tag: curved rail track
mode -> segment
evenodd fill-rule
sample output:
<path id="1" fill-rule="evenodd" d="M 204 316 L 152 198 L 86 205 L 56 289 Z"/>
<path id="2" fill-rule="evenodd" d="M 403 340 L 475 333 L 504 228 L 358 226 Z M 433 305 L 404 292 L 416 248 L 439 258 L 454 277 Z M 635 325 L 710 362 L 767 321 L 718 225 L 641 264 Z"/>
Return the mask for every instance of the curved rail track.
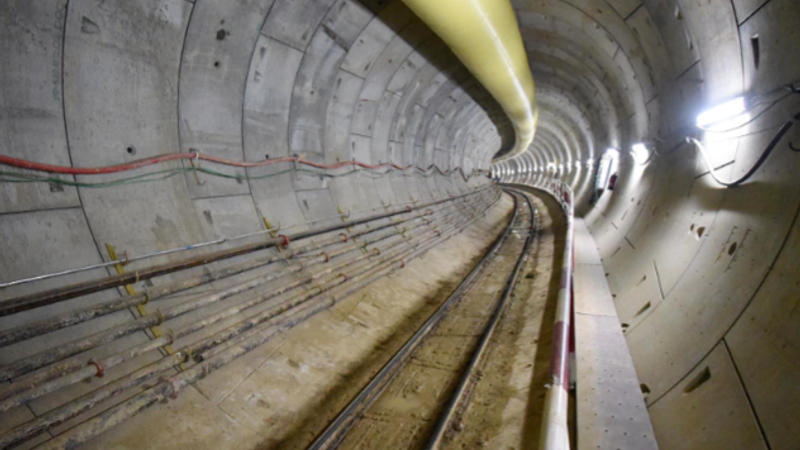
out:
<path id="1" fill-rule="evenodd" d="M 14 413 L 34 405 L 37 412 L 26 418 L 1 421 L 0 448 L 41 444 L 48 448 L 74 447 L 108 440 L 108 432 L 158 403 L 177 398 L 184 389 L 324 310 L 335 310 L 306 328 L 295 330 L 293 336 L 313 344 L 320 335 L 333 338 L 323 343 L 331 369 L 302 377 L 314 393 L 265 410 L 263 417 L 282 422 L 268 431 L 258 448 L 366 448 L 515 447 L 535 442 L 548 366 L 552 325 L 553 280 L 557 280 L 557 214 L 548 200 L 522 188 L 509 187 L 502 203 L 497 190 L 476 191 L 474 195 L 426 205 L 322 228 L 312 236 L 293 235 L 291 245 L 274 238 L 248 245 L 248 256 L 214 266 L 210 271 L 186 273 L 145 289 L 142 293 L 87 304 L 76 299 L 86 291 L 119 282 L 120 275 L 104 276 L 72 293 L 73 286 L 30 294 L 21 291 L 23 298 L 67 296 L 64 313 L 42 317 L 21 312 L 23 319 L 0 330 L 0 380 L 0 413 Z M 361 299 L 345 300 L 371 283 L 404 269 L 406 263 L 456 235 L 462 242 L 409 270 L 425 272 L 449 256 L 461 262 L 437 271 L 409 292 L 387 280 L 390 290 L 358 295 L 377 296 L 372 307 L 392 320 L 363 318 L 363 348 L 338 342 L 350 328 L 325 328 L 348 316 Z M 300 344 L 285 353 L 298 360 L 315 361 Z M 70 336 L 51 349 L 42 347 L 57 336 Z M 241 247 L 218 251 L 221 262 Z M 209 257 L 201 255 L 184 258 L 190 266 Z M 470 229 L 471 224 L 487 213 L 490 218 Z M 169 331 L 155 335 L 157 326 Z"/>
<path id="2" fill-rule="evenodd" d="M 483 255 L 479 261 L 447 298 L 322 432 L 316 438 L 309 448 L 324 449 L 341 447 L 373 448 L 377 445 L 386 448 L 440 448 L 447 445 L 454 435 L 463 428 L 462 417 L 470 401 L 471 393 L 483 377 L 482 371 L 492 347 L 499 344 L 493 338 L 516 287 L 521 269 L 531 253 L 537 230 L 537 212 L 527 194 L 515 189 L 508 189 L 515 202 L 514 212 L 505 229 Z M 387 410 L 409 408 L 405 399 L 409 390 L 430 399 L 426 407 L 412 412 L 399 428 Z"/>

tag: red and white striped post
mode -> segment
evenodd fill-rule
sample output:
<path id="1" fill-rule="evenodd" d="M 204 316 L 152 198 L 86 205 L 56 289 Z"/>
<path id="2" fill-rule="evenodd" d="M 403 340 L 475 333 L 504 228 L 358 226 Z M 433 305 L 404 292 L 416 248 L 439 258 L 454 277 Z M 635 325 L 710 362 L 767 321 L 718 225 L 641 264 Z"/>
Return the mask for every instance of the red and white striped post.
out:
<path id="1" fill-rule="evenodd" d="M 570 362 L 574 363 L 574 351 L 571 347 L 572 323 L 572 280 L 573 258 L 573 207 L 570 188 L 561 182 L 550 189 L 545 189 L 559 201 L 566 216 L 566 232 L 555 319 L 553 334 L 553 346 L 550 363 L 551 379 L 545 399 L 539 448 L 545 450 L 564 450 L 570 448 L 567 420 L 568 408 L 568 392 L 570 388 Z"/>

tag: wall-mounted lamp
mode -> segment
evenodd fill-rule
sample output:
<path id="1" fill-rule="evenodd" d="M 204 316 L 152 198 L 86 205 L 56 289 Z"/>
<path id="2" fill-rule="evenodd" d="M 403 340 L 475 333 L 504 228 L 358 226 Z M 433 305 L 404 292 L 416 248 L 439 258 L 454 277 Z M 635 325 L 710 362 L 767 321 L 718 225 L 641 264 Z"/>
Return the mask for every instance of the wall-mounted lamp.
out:
<path id="1" fill-rule="evenodd" d="M 646 144 L 640 142 L 634 143 L 631 147 L 631 154 L 633 158 L 637 163 L 642 164 L 646 163 L 650 157 L 650 151 Z"/>
<path id="2" fill-rule="evenodd" d="M 696 124 L 699 128 L 710 131 L 723 131 L 740 126 L 750 119 L 750 115 L 747 111 L 747 102 L 745 97 L 737 97 L 712 107 L 704 111 L 696 117 Z"/>

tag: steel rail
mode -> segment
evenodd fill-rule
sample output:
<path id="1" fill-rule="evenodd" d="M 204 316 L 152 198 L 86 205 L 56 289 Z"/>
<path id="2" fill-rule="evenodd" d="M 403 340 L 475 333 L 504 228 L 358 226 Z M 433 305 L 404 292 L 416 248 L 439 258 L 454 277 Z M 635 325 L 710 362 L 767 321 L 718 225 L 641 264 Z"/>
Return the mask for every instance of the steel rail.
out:
<path id="1" fill-rule="evenodd" d="M 340 278 L 338 284 L 329 289 L 308 295 L 308 297 L 320 297 L 317 302 L 299 304 L 291 308 L 290 314 L 248 320 L 248 325 L 242 333 L 232 335 L 235 339 L 220 347 L 225 341 L 219 339 L 219 333 L 138 370 L 115 381 L 21 425 L 0 437 L 0 446 L 12 445 L 28 439 L 49 427 L 61 423 L 110 397 L 139 386 L 178 363 L 190 361 L 189 357 L 197 347 L 211 341 L 217 343 L 217 350 L 202 355 L 198 363 L 167 382 L 159 382 L 154 386 L 148 386 L 146 391 L 137 395 L 125 402 L 111 408 L 78 426 L 74 433 L 67 432 L 50 444 L 71 446 L 88 439 L 161 399 L 177 394 L 180 388 L 204 376 L 265 342 L 275 333 L 292 326 L 339 301 L 370 283 L 405 266 L 406 262 L 422 254 L 440 242 L 462 230 L 475 220 L 477 215 L 446 234 L 434 231 L 438 238 L 417 245 L 415 249 L 409 249 L 398 256 L 351 278 Z"/>
<path id="2" fill-rule="evenodd" d="M 438 205 L 464 197 L 474 195 L 479 191 L 473 191 L 459 196 L 437 200 L 418 206 L 369 216 L 324 227 L 276 237 L 260 242 L 248 244 L 151 266 L 131 272 L 103 277 L 43 291 L 19 296 L 0 302 L 0 317 L 50 304 L 107 289 L 141 281 L 162 275 L 203 265 L 216 261 L 227 259 L 265 249 L 278 247 L 289 242 L 340 230 L 381 219 L 409 213 L 416 210 Z"/>
<path id="3" fill-rule="evenodd" d="M 457 386 L 435 426 L 425 448 L 430 449 L 437 449 L 442 448 L 446 435 L 453 425 L 453 421 L 458 411 L 465 406 L 466 397 L 469 387 L 476 382 L 475 375 L 476 368 L 482 363 L 489 343 L 503 315 L 508 300 L 515 288 L 520 270 L 523 264 L 527 260 L 536 232 L 536 211 L 528 195 L 518 191 L 512 190 L 524 199 L 528 206 L 530 214 L 530 226 L 520 254 L 506 282 L 501 296 L 496 305 L 491 317 L 471 355 L 469 362 L 463 371 Z"/>
<path id="4" fill-rule="evenodd" d="M 358 419 L 360 413 L 370 406 L 380 395 L 394 377 L 406 363 L 414 351 L 439 323 L 451 307 L 459 301 L 469 289 L 476 278 L 492 257 L 505 241 L 510 233 L 518 213 L 516 196 L 514 198 L 514 207 L 512 216 L 502 234 L 496 238 L 481 258 L 448 297 L 439 307 L 405 343 L 357 395 L 316 438 L 308 448 L 316 450 L 320 449 L 335 448 Z"/>

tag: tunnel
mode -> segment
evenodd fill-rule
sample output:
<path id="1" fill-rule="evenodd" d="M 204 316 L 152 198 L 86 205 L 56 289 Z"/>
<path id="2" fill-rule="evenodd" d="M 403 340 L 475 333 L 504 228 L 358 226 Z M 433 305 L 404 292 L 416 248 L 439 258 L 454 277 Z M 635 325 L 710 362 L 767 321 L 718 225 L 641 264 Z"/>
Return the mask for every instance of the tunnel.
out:
<path id="1" fill-rule="evenodd" d="M 800 2 L 790 0 L 2 0 L 0 9 L 0 447 L 123 449 L 316 448 L 787 449 L 800 448 L 800 222 Z"/>

